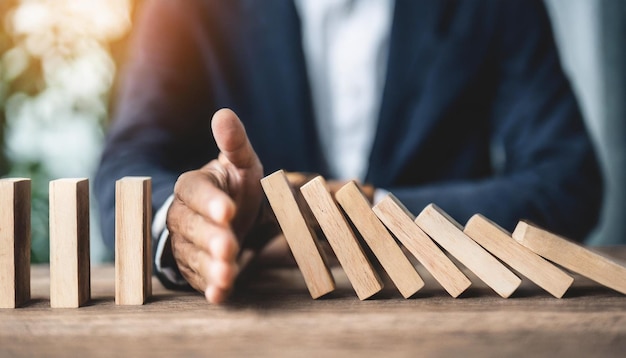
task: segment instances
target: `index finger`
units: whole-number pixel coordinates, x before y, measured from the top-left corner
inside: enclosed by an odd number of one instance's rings
[[[196,170],[184,173],[180,176],[175,185],[174,192],[175,196],[188,207],[202,216],[221,226],[228,226],[235,214],[236,208],[233,201],[222,188],[218,187],[218,181],[209,173]]]

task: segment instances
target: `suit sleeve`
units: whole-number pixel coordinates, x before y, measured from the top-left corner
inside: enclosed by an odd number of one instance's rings
[[[594,149],[569,82],[562,70],[549,19],[541,1],[523,1],[498,1],[494,55],[497,66],[494,70],[499,79],[490,126],[490,133],[493,161],[496,165],[493,176],[481,180],[430,185],[419,188],[388,188],[416,214],[428,203],[435,202],[463,224],[474,213],[481,213],[511,231],[520,219],[528,219],[550,230],[576,240],[584,240],[598,221],[603,191],[602,177]]]
[[[124,176],[152,176],[152,209],[155,214],[173,191],[174,184],[179,174],[187,170],[198,167],[209,158],[216,155],[209,125],[210,114],[203,100],[207,95],[206,85],[199,80],[202,76],[198,38],[200,22],[193,18],[198,12],[192,8],[191,2],[148,0],[140,10],[130,42],[128,59],[124,65],[113,119],[107,133],[105,145],[95,180],[94,190],[99,212],[104,242],[110,251],[114,250],[115,181]]]

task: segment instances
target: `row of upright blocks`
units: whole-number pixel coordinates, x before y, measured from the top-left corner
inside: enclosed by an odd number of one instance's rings
[[[75,308],[85,305],[91,297],[90,266],[89,181],[83,178],[65,178],[51,181],[49,185],[50,257],[50,305],[54,308]],[[121,305],[142,305],[151,294],[151,241],[150,237],[151,215],[151,179],[147,177],[125,177],[116,181],[116,223],[115,276],[115,303]],[[30,242],[31,180],[22,178],[0,179],[0,308],[14,308],[23,305],[30,300]]]
[[[359,298],[366,299],[378,293],[383,287],[382,281],[365,253],[355,233],[357,231],[404,298],[411,297],[424,286],[424,282],[397,242],[405,247],[452,297],[458,297],[471,285],[471,281],[447,254],[451,255],[503,298],[508,298],[523,282],[516,273],[527,278],[557,298],[561,298],[575,280],[566,270],[579,274],[626,295],[626,267],[565,238],[561,237],[521,219],[512,234],[479,213],[471,217],[464,227],[433,203],[427,206],[415,217],[392,193],[372,207],[355,182],[350,182],[338,190],[333,197],[321,175],[298,188],[308,208],[300,206],[284,171],[280,170],[261,179],[262,186],[313,299],[321,297],[335,290],[335,282],[311,223],[305,219],[304,211],[310,210]]]

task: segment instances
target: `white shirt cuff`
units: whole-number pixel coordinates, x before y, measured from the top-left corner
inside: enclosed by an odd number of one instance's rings
[[[151,230],[152,232],[152,237],[156,239],[157,245],[155,256],[155,268],[158,273],[172,284],[176,286],[185,286],[188,284],[180,274],[176,267],[163,267],[163,256],[164,250],[169,239],[169,231],[166,226],[167,213],[174,199],[174,195],[172,193],[155,214],[153,221]]]

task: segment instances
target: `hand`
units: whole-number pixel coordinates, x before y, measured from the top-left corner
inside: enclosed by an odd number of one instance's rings
[[[204,293],[207,300],[212,303],[221,303],[228,297],[239,272],[237,260],[243,238],[248,234],[258,215],[262,200],[262,192],[260,181],[263,175],[263,167],[248,139],[243,125],[235,113],[227,109],[223,109],[215,113],[211,123],[213,134],[220,152],[219,156],[199,169],[186,172],[179,177],[174,188],[174,200],[168,211],[167,220],[173,255],[181,273],[192,287]]]

